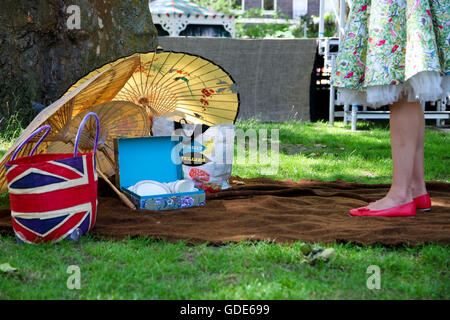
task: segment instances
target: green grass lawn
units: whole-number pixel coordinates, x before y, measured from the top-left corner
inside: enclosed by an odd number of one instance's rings
[[[325,123],[300,123],[296,122],[278,123],[261,123],[249,121],[239,123],[238,127],[244,130],[253,129],[257,130],[264,129],[268,130],[279,129],[280,148],[280,164],[278,173],[271,178],[282,179],[290,178],[296,180],[306,178],[330,181],[339,179],[364,183],[391,183],[392,165],[389,132],[389,128],[381,122],[376,125],[362,122],[358,124],[358,132],[351,132],[349,126],[344,127],[341,122],[332,127]],[[425,148],[425,175],[426,180],[450,181],[450,134],[432,130],[427,130]],[[244,177],[260,177],[260,165],[234,165],[232,173]]]
[[[87,236],[77,243],[68,242],[40,245],[17,245],[13,237],[0,236],[0,264],[8,263],[19,270],[12,273],[0,273],[0,299],[450,299],[450,246],[429,244],[413,247],[358,246],[351,244],[335,244],[329,247],[336,249],[336,258],[328,263],[320,262],[313,265],[302,263],[301,242],[290,244],[277,244],[266,242],[252,242],[232,243],[219,247],[204,245],[188,245],[182,242],[170,243],[148,239],[130,239],[119,242],[105,241]],[[389,183],[391,171],[389,133],[384,124],[359,123],[359,132],[352,132],[341,124],[331,128],[324,123],[304,124],[295,122],[266,124],[249,121],[236,124],[242,129],[278,129],[280,138],[280,166],[277,174],[269,177],[280,179],[297,179],[306,178],[328,180],[340,179],[368,183]],[[426,180],[450,181],[449,133],[426,130]],[[380,266],[381,273],[381,290],[369,290],[366,285],[368,277],[367,268],[372,265]],[[261,176],[260,167],[256,165],[234,165],[232,174],[247,178]],[[81,274],[81,290],[69,290],[66,284],[70,275],[66,269],[72,265],[79,266]],[[2,141],[0,147],[5,150],[10,143]],[[7,196],[2,195],[1,202],[7,206]]]

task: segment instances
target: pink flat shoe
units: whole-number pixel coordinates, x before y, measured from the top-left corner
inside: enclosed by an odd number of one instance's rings
[[[366,207],[362,207],[355,209],[349,210],[349,214],[353,216],[380,216],[384,217],[415,216],[416,214],[416,206],[414,200],[412,202],[395,207],[387,209],[379,210],[371,210]]]
[[[423,211],[430,211],[431,209],[431,200],[428,194],[424,194],[424,195],[417,197],[413,199],[417,209]]]

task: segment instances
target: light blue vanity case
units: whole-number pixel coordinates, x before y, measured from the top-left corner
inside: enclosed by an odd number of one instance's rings
[[[172,153],[174,149],[181,141],[172,141],[172,137],[139,137],[137,138],[119,138],[115,139],[116,184],[131,200],[136,205],[138,209],[159,210],[172,210],[205,205],[206,202],[204,189],[192,192],[146,196],[140,196],[127,189],[142,180],[154,180],[162,183],[166,183],[183,179],[182,174],[182,164],[177,164],[172,161]]]

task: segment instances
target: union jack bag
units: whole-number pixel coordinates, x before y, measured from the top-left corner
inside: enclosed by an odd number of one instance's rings
[[[6,163],[6,176],[11,207],[11,212],[13,228],[18,241],[28,243],[55,242],[65,239],[71,239],[76,241],[94,227],[96,221],[97,207],[97,191],[98,177],[96,171],[96,164],[95,155],[97,148],[99,136],[99,119],[95,113],[89,113],[82,121],[78,130],[73,154],[44,154],[34,155],[37,148],[50,131],[51,127],[47,125],[39,128],[20,144],[14,153],[10,161]],[[81,133],[87,120],[91,115],[97,120],[97,131],[94,152],[85,154],[78,154],[78,145]],[[19,150],[35,136],[46,129],[46,131],[31,152],[29,156],[15,159]]]

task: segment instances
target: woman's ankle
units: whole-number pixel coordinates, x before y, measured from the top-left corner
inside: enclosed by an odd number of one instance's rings
[[[388,198],[392,200],[393,202],[398,204],[399,205],[411,202],[412,200],[413,202],[413,197],[410,191],[402,191],[396,190],[391,189],[386,196]]]
[[[412,184],[411,188],[411,192],[412,198],[414,198],[427,194],[427,190],[425,184],[426,183],[420,184]]]

